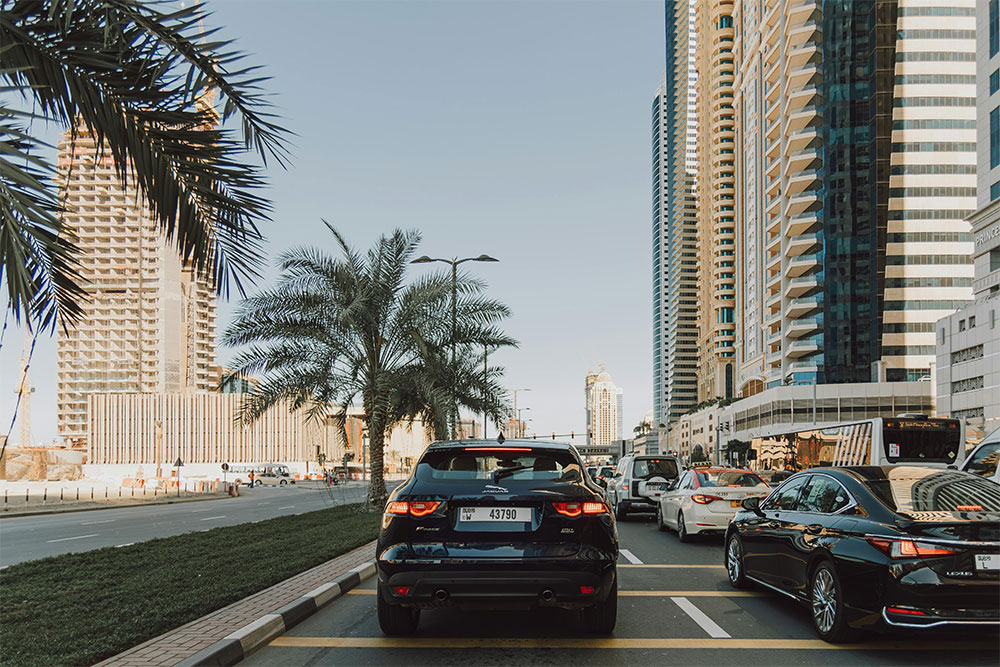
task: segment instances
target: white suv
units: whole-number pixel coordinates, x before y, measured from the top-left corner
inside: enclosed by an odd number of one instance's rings
[[[608,498],[617,518],[621,519],[633,512],[655,512],[659,498],[671,481],[677,478],[681,470],[679,459],[675,456],[637,455],[625,455],[618,463],[613,476],[607,487]]]

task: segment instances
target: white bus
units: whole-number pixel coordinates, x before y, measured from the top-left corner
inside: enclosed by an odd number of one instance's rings
[[[800,470],[822,466],[843,466],[913,464],[939,467],[958,466],[964,456],[964,447],[959,420],[918,416],[903,416],[894,418],[876,418],[860,421],[843,423],[822,428],[809,428],[753,438],[746,458],[750,467],[756,470]]]

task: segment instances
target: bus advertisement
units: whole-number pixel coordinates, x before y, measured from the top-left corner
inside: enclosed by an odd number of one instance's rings
[[[824,428],[813,428],[752,438],[746,458],[750,467],[757,470],[800,470],[823,466],[844,466],[914,464],[938,467],[958,466],[964,456],[959,419],[900,417],[896,418],[876,418],[840,424]]]

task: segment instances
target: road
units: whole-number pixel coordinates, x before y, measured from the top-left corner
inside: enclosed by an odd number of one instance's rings
[[[90,511],[4,518],[0,519],[0,568],[16,563],[71,552],[81,552],[108,546],[121,546],[152,539],[223,526],[230,526],[284,515],[305,513],[344,503],[361,502],[368,486],[360,483],[328,487],[315,482],[284,486],[243,487],[238,498],[225,497],[209,500],[159,505],[143,505]]]
[[[890,665],[1000,665],[998,634],[945,633],[896,635],[870,638],[858,648],[834,647],[817,639],[805,608],[786,598],[762,591],[735,591],[730,588],[722,565],[722,538],[704,538],[682,545],[673,533],[659,533],[652,521],[634,519],[619,523],[622,556],[619,562],[620,596],[617,628],[610,638],[582,635],[573,612],[555,609],[521,612],[464,612],[451,608],[423,613],[417,633],[410,638],[383,638],[375,616],[374,577],[248,658],[243,665],[466,665],[665,665]]]

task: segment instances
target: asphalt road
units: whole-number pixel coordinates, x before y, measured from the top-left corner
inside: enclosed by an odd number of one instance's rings
[[[0,568],[16,563],[64,553],[81,552],[108,546],[123,546],[152,539],[218,527],[235,525],[284,515],[305,513],[341,504],[364,501],[367,485],[355,484],[326,487],[318,482],[283,486],[241,487],[241,496],[170,504],[137,506],[30,516],[0,518]]]
[[[448,608],[423,613],[417,633],[411,637],[388,639],[380,633],[375,612],[375,579],[371,579],[246,659],[246,665],[510,665],[769,665],[1000,665],[1000,644],[997,633],[934,633],[876,636],[855,647],[834,647],[817,639],[805,608],[783,597],[763,591],[735,591],[730,588],[722,564],[722,538],[704,538],[682,545],[673,533],[660,533],[651,520],[634,519],[619,523],[622,554],[619,563],[620,596],[617,628],[611,637],[587,636],[580,631],[575,613],[551,608],[529,612],[466,612]]]

